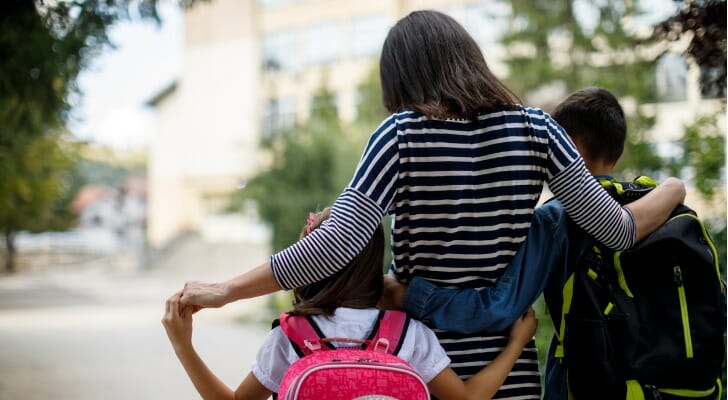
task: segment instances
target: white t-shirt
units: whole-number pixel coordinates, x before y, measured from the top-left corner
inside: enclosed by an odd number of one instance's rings
[[[398,355],[402,359],[410,363],[426,382],[430,381],[450,364],[450,360],[439,343],[434,333],[419,321],[411,320]],[[270,331],[258,352],[252,367],[252,372],[262,385],[273,392],[278,392],[283,377],[289,366],[299,358],[289,340],[279,326]],[[364,339],[369,336],[379,313],[378,309],[354,309],[342,307],[336,309],[334,317],[317,316],[313,317],[325,337],[335,337],[357,339]]]

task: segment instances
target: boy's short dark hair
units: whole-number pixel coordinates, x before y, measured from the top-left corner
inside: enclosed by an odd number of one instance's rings
[[[574,142],[579,142],[579,149],[583,157],[588,159],[614,163],[621,157],[626,137],[626,125],[625,116],[622,108],[615,96],[607,90],[599,87],[590,87],[575,91],[556,107],[551,116],[565,129]]]

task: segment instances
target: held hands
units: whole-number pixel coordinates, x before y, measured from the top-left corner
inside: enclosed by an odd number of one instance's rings
[[[176,351],[181,346],[191,345],[192,329],[192,315],[193,313],[192,306],[185,306],[180,304],[180,299],[183,293],[180,291],[171,296],[166,302],[165,308],[165,312],[162,319],[162,323],[165,328],[169,339]]]
[[[196,281],[192,281],[186,283],[181,293],[180,304],[187,306],[193,306],[192,312],[196,312],[203,308],[219,308],[230,302],[227,287],[221,283],[207,283]]]
[[[522,316],[516,320],[511,329],[509,342],[517,345],[522,348],[526,346],[527,343],[531,341],[535,333],[537,325],[537,321],[535,316],[535,312],[533,308],[529,308],[529,310]]]

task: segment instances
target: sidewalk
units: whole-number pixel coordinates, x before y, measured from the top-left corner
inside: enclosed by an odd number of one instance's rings
[[[118,272],[97,268],[80,268],[48,269],[10,276],[0,276],[0,399],[36,400],[51,398],[62,400],[111,399],[195,399],[199,397],[175,357],[161,324],[164,301],[187,280],[217,280],[231,277],[244,271],[238,269],[242,259],[264,260],[263,256],[245,248],[246,257],[235,256],[218,248],[217,253],[185,248],[181,257],[170,258],[171,263],[148,271],[134,272]],[[204,310],[196,314],[193,339],[200,353],[227,384],[235,388],[248,372],[257,350],[269,328],[265,324],[236,322],[235,318],[242,314],[255,315],[265,306],[265,298],[238,302],[220,309]]]

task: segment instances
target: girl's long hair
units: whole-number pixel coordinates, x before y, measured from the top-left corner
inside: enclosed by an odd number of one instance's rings
[[[390,30],[384,43],[380,63],[380,75],[385,109],[393,113],[408,109],[418,111],[430,117],[476,119],[478,115],[495,106],[510,107],[521,102],[519,98],[499,80],[493,74],[488,67],[480,49],[474,40],[461,25],[452,18],[442,13],[430,10],[413,12],[400,20]]]
[[[383,290],[383,271],[384,237],[383,228],[380,224],[363,250],[345,267],[333,275],[319,282],[294,289],[294,300],[292,314],[297,315],[333,315],[336,307],[346,307],[360,309],[376,307]],[[301,239],[317,229],[330,216],[331,208],[327,208],[314,215],[313,219],[301,232]]]

